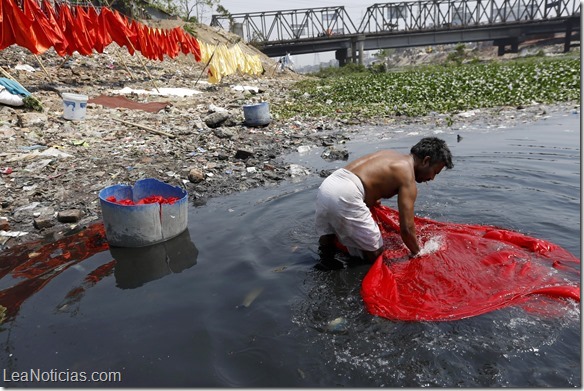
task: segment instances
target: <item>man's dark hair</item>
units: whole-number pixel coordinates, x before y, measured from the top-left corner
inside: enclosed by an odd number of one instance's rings
[[[426,156],[430,156],[430,164],[434,164],[440,162],[444,163],[446,168],[449,169],[453,168],[452,156],[450,151],[444,140],[434,137],[427,137],[421,139],[418,143],[411,148],[410,152],[423,160]]]

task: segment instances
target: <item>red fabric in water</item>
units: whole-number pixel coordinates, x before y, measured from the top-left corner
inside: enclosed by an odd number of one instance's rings
[[[122,199],[118,200],[115,196],[111,196],[106,198],[107,201],[115,203],[122,205],[137,205],[158,203],[161,204],[173,204],[180,199],[177,197],[164,197],[157,195],[146,197],[140,200],[136,203],[130,199]]]
[[[564,249],[552,243],[507,230],[486,226],[446,223],[416,217],[415,221],[421,247],[430,246],[436,251],[410,258],[408,249],[404,246],[399,233],[399,216],[397,211],[384,206],[378,206],[372,209],[372,214],[380,226],[384,241],[384,252],[375,262],[363,280],[361,292],[367,309],[371,314],[395,320],[412,321],[442,321],[466,318],[527,301],[530,295],[541,294],[557,298],[569,298],[580,302],[580,260]]]

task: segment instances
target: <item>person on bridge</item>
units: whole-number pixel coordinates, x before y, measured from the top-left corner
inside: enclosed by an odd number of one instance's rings
[[[316,203],[315,224],[321,250],[326,251],[334,248],[336,239],[348,249],[350,255],[362,258],[367,261],[372,262],[382,253],[383,241],[379,227],[372,217],[370,208],[380,203],[382,198],[390,198],[397,194],[401,238],[413,256],[420,251],[414,223],[414,205],[417,195],[417,183],[430,181],[445,168],[449,169],[453,168],[452,155],[444,140],[434,137],[425,137],[412,147],[408,155],[389,150],[383,150],[366,155],[337,170],[324,180],[317,192]]]

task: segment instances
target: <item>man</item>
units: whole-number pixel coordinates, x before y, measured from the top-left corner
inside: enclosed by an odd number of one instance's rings
[[[316,204],[316,228],[320,245],[325,248],[334,246],[335,237],[346,247],[351,255],[360,257],[372,263],[382,252],[383,242],[379,228],[373,218],[369,209],[379,203],[382,198],[390,198],[397,195],[401,236],[404,243],[414,256],[420,251],[414,221],[414,205],[417,195],[417,183],[430,181],[446,167],[450,170],[453,166],[451,152],[444,141],[435,137],[425,137],[412,147],[409,154],[401,154],[394,151],[384,150],[366,155],[350,163],[345,167],[337,170],[324,180],[318,190]]]

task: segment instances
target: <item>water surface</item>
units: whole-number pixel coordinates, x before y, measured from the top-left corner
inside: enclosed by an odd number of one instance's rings
[[[109,386],[154,387],[190,386],[299,387],[439,386],[458,387],[555,387],[581,387],[581,341],[579,305],[568,301],[548,303],[543,314],[513,307],[454,322],[396,322],[372,316],[365,311],[359,292],[367,264],[330,271],[315,269],[319,259],[313,221],[315,192],[323,179],[317,172],[343,166],[345,162],[328,162],[320,158],[321,147],[286,157],[286,161],[309,168],[313,174],[296,178],[276,186],[210,200],[206,206],[189,209],[189,231],[173,240],[149,249],[133,250],[108,249],[89,256],[78,254],[29,280],[12,272],[0,279],[0,289],[22,299],[0,327],[1,362],[6,374],[33,370],[63,372],[120,372],[122,381],[103,383]],[[455,169],[443,171],[432,183],[419,185],[416,214],[438,220],[463,223],[495,225],[554,242],[580,258],[580,138],[578,114],[566,113],[517,127],[450,130],[405,128],[396,133],[372,128],[345,144],[352,159],[379,148],[393,148],[405,152],[425,134],[444,137],[454,154]],[[4,378],[4,386],[80,387],[90,385],[71,382],[9,382]],[[63,258],[64,250],[52,249],[46,260]],[[383,203],[395,208],[395,199]]]

